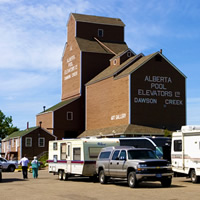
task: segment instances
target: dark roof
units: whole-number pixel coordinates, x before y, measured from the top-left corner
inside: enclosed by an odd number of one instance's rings
[[[116,18],[105,17],[95,16],[82,14],[72,13],[72,14],[76,21],[85,22],[91,23],[95,23],[109,25],[121,26],[125,26],[125,24],[120,20],[122,19]]]
[[[37,127],[31,127],[31,128],[20,131],[18,131],[14,132],[2,140],[3,141],[4,141],[8,140],[12,138],[21,137],[39,128],[39,126],[35,126]]]
[[[126,49],[121,52],[120,52],[109,60],[113,60],[121,56],[127,52],[130,51],[135,55],[137,54],[134,52],[129,48]]]
[[[87,130],[83,132],[83,133],[78,136],[79,138],[82,137],[88,137],[93,136],[100,137],[105,136],[110,137],[122,135],[156,135],[154,136],[158,135],[163,136],[164,134],[164,130],[162,129],[145,126],[143,126],[130,124],[128,125],[124,125],[112,127],[110,127],[99,129]]]
[[[40,113],[39,114],[47,112],[54,111],[61,108],[66,105],[67,105],[76,100],[81,97],[74,97],[76,98],[72,98],[65,101],[60,102],[57,104],[51,107]]]
[[[112,67],[110,67],[110,66],[105,69],[105,70],[100,73],[86,84],[87,85],[93,84],[94,83],[105,79],[111,77],[118,72],[124,68],[129,65],[129,63],[135,62],[134,61],[138,56],[139,55],[134,55],[136,56],[131,57],[125,61],[125,62],[118,66]]]
[[[104,47],[95,40],[89,40],[77,37],[76,40],[78,44],[81,51],[86,52],[99,53],[112,54],[109,50]],[[107,42],[103,42],[101,41],[106,46],[113,51],[118,54],[118,53],[123,51],[127,49],[128,48],[126,43]]]
[[[142,57],[132,64],[118,75],[117,78],[124,76],[125,76],[132,73],[133,71],[137,69],[141,66],[145,64],[147,62],[153,57],[159,53],[157,52],[152,54],[151,54],[147,56],[144,56]]]
[[[174,70],[177,70],[180,74],[186,78],[186,76],[172,63],[161,53],[160,52],[156,52],[151,54],[150,55],[144,56],[139,59],[123,71],[117,76],[114,78],[118,78],[126,76],[133,73],[136,70],[146,63],[150,60],[157,55],[159,55],[163,58],[171,65],[176,69]]]

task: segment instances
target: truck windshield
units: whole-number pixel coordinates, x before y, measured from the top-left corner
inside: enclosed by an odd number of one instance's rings
[[[129,150],[128,153],[128,159],[131,159],[129,160],[134,159],[157,159],[156,155],[155,154],[152,150]]]

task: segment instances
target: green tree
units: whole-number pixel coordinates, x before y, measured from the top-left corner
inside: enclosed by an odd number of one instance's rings
[[[12,117],[10,116],[11,117],[6,117],[2,111],[0,109],[0,140],[4,138],[14,132],[19,130],[18,128],[13,126],[12,121]]]

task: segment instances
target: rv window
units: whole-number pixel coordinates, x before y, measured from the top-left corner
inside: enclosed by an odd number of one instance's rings
[[[61,143],[61,160],[66,160],[66,143]]]
[[[89,157],[92,158],[97,158],[99,154],[99,152],[100,152],[102,148],[100,147],[89,147]]]
[[[57,155],[53,155],[53,162],[57,162]]]
[[[73,148],[73,160],[81,160],[81,154],[80,156],[81,150],[81,148]]]
[[[174,151],[182,151],[182,140],[174,140]]]
[[[111,152],[102,152],[99,157],[99,159],[108,159],[110,156]]]
[[[53,150],[57,150],[57,142],[54,142],[53,145]]]

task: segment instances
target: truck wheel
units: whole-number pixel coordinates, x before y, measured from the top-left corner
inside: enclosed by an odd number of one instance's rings
[[[163,187],[170,187],[171,186],[172,178],[167,178],[162,180],[161,179],[161,183]]]
[[[63,173],[63,180],[66,180],[64,181],[68,180],[68,173]]]
[[[106,184],[107,182],[108,177],[106,175],[105,177],[104,170],[101,170],[99,174],[99,182],[102,184]]]
[[[129,187],[134,188],[137,186],[137,181],[135,171],[134,173],[133,171],[129,173],[128,176],[128,183]]]
[[[11,167],[10,165],[8,169],[10,172],[14,172],[15,170],[15,166],[11,165]]]
[[[199,178],[196,174],[195,170],[191,170],[190,176],[191,178],[192,183],[198,183],[199,182]]]
[[[59,180],[63,180],[63,171],[61,169],[58,173],[58,178]]]

